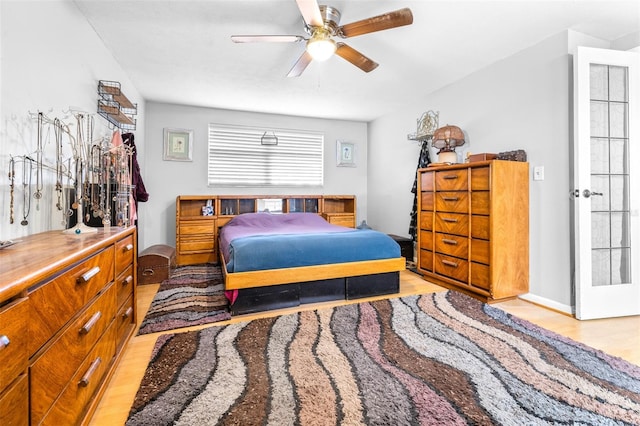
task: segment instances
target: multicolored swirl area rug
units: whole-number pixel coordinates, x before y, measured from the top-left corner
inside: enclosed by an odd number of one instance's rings
[[[412,296],[279,316],[159,337],[127,421],[128,425],[400,425],[540,425],[544,424],[617,425],[640,425],[640,367],[634,365],[555,334],[456,292],[442,292],[420,296]]]
[[[228,303],[224,293],[224,285],[220,266],[211,264],[203,264],[178,267],[172,271],[170,278],[161,284],[139,329],[138,335],[165,331],[190,326],[212,323],[230,319],[231,317],[228,307]]]

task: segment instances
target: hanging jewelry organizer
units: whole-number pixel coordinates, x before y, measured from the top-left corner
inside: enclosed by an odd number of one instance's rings
[[[122,93],[120,83],[114,81],[100,80],[98,84],[98,93],[100,97],[98,101],[98,113],[113,125],[122,130],[127,130],[131,131],[136,129],[136,121],[134,117],[137,113],[137,104],[133,103]]]
[[[130,172],[132,165],[132,149],[124,145],[115,146],[106,138],[93,142],[93,116],[85,117],[80,114],[76,116],[78,133],[76,137],[77,145],[80,149],[74,152],[81,154],[76,156],[75,196],[75,201],[73,207],[76,211],[77,223],[76,227],[64,231],[78,233],[88,232],[97,229],[93,226],[130,226],[130,195],[132,191]]]
[[[9,225],[16,223],[25,226],[30,225],[30,215],[38,214],[40,203],[50,205],[60,212],[65,233],[79,234],[95,232],[99,226],[130,226],[132,187],[130,172],[132,168],[133,148],[125,145],[114,146],[110,137],[94,138],[94,114],[74,113],[75,122],[67,122],[57,118],[51,119],[41,112],[29,114],[37,121],[36,151],[28,154],[16,156],[9,155],[9,186],[10,190],[9,215]]]

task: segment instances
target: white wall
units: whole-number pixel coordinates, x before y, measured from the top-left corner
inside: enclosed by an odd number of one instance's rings
[[[357,221],[366,220],[367,206],[367,124],[362,122],[330,120],[245,112],[148,102],[145,109],[147,140],[145,154],[144,182],[150,197],[148,202],[139,204],[140,250],[155,244],[175,245],[175,199],[179,195],[219,194],[223,195],[236,194],[311,194],[355,195],[357,202]],[[207,140],[209,123],[240,125],[256,127],[296,129],[323,132],[325,136],[324,167],[324,187],[306,188],[278,187],[207,187]],[[193,129],[194,133],[193,162],[163,161],[163,128]],[[337,139],[356,143],[356,167],[336,167],[336,143]]]
[[[509,151],[523,148],[527,152],[531,170],[536,166],[545,166],[545,181],[530,181],[530,290],[532,294],[571,307],[570,230],[569,198],[570,114],[570,58],[568,54],[568,35],[565,31],[528,49],[494,64],[430,95],[419,103],[374,121],[369,125],[369,168],[377,173],[371,173],[368,183],[369,205],[369,218],[372,225],[388,233],[408,234],[409,216],[413,200],[410,190],[413,182],[419,148],[418,144],[407,140],[406,135],[416,131],[416,119],[427,109],[440,112],[440,125],[451,124],[462,127],[468,142],[457,150],[475,153]],[[385,168],[392,173],[390,179],[384,172]]]
[[[141,97],[119,65],[72,2],[66,1],[4,1],[0,2],[1,35],[0,46],[1,63],[0,76],[0,190],[0,240],[13,239],[26,235],[53,229],[62,229],[62,214],[55,209],[54,189],[55,175],[50,169],[43,172],[45,197],[38,203],[31,197],[32,204],[28,226],[21,226],[23,206],[21,164],[16,166],[15,224],[9,224],[10,193],[7,173],[10,156],[30,155],[34,159],[37,146],[36,121],[31,114],[42,112],[51,118],[58,118],[72,125],[72,132],[76,132],[75,119],[70,109],[95,114],[95,136],[110,135],[112,131],[105,120],[97,115],[97,86],[100,79],[119,81],[126,96],[133,102],[138,104],[138,129],[135,133],[138,150],[144,153],[144,105]],[[47,127],[45,136],[44,161],[52,166],[55,162],[55,148],[53,130]]]

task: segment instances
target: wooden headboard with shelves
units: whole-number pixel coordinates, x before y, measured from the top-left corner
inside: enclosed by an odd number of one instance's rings
[[[285,213],[308,212],[319,214],[330,223],[354,228],[356,224],[356,200],[354,195],[181,195],[176,198],[176,261],[178,265],[185,265],[203,263],[218,263],[217,233],[220,228],[238,214],[268,211],[274,213]]]

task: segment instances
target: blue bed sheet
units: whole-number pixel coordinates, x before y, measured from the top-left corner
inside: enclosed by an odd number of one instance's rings
[[[392,238],[385,234],[377,231],[364,229],[351,231],[322,233],[300,234],[259,235],[236,238],[231,241],[228,248],[227,271],[232,272],[240,272],[316,265],[393,258],[401,257],[400,247]]]

